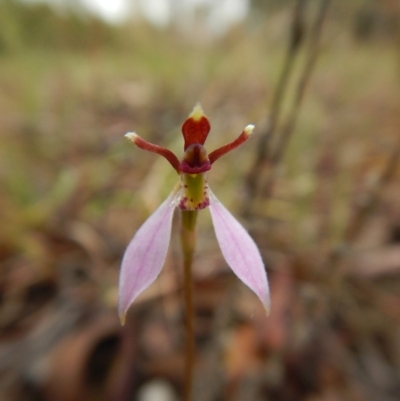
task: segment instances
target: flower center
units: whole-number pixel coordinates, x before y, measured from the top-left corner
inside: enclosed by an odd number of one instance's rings
[[[181,186],[177,198],[177,205],[180,209],[185,210],[200,210],[208,207],[210,203],[210,199],[208,185],[205,173],[193,174],[181,173]]]
[[[184,173],[193,174],[197,174],[202,173],[207,171],[211,169],[211,164],[209,160],[208,155],[204,147],[200,144],[191,144],[186,150],[184,154],[183,159],[179,166],[179,170]]]

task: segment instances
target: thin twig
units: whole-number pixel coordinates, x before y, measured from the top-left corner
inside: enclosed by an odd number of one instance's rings
[[[261,133],[259,143],[257,156],[249,172],[247,179],[248,195],[249,199],[253,198],[257,190],[260,176],[259,171],[268,160],[269,148],[271,140],[275,133],[276,127],[281,111],[282,102],[284,97],[291,73],[293,69],[295,59],[304,37],[304,17],[303,19],[305,5],[307,0],[298,0],[294,10],[290,38],[283,66],[272,101],[268,121],[268,126],[265,132]]]
[[[305,90],[308,83],[317,59],[319,52],[319,44],[323,23],[325,19],[330,1],[331,0],[323,0],[314,24],[311,35],[308,56],[306,61],[297,87],[293,104],[288,120],[279,139],[276,149],[271,158],[274,164],[278,163],[281,159],[294,128],[299,112],[301,103],[304,96]]]
[[[280,136],[274,151],[271,156],[272,169],[262,189],[262,195],[267,197],[270,195],[271,185],[274,178],[274,168],[279,164],[282,159],[295,127],[306,88],[314,68],[319,52],[319,46],[322,29],[330,2],[332,0],[322,0],[320,8],[312,29],[310,43],[308,47],[308,53],[301,76],[298,83],[289,116]]]
[[[300,109],[301,103],[318,55],[319,43],[320,38],[324,21],[330,4],[330,0],[321,0],[321,4],[311,31],[311,37],[303,70],[298,83],[289,116],[280,136],[276,140],[276,145],[273,151],[270,150],[271,144],[271,138],[274,137],[281,109],[282,101],[286,91],[290,75],[293,69],[294,60],[300,45],[303,40],[304,11],[305,1],[299,0],[295,11],[292,26],[292,39],[290,44],[282,73],[273,102],[271,109],[269,129],[263,135],[261,140],[257,157],[247,177],[247,188],[244,214],[249,213],[256,197],[257,193],[265,197],[269,197],[270,195],[276,169],[280,162],[283,156],[293,132]],[[264,167],[268,168],[266,180],[264,180],[265,175],[263,171]]]

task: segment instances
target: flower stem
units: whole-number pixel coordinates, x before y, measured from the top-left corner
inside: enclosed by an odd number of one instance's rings
[[[197,211],[188,211],[182,210],[181,227],[181,242],[183,255],[184,271],[184,294],[186,310],[186,339],[185,362],[185,378],[184,401],[190,401],[192,397],[193,374],[195,354],[194,327],[193,284],[192,277],[192,266],[194,250],[195,250],[196,236],[195,229],[197,217]]]

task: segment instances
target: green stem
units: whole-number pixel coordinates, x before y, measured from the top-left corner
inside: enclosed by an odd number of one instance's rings
[[[195,229],[197,217],[197,211],[182,211],[181,226],[181,242],[183,255],[184,273],[184,294],[186,310],[186,339],[185,362],[185,383],[184,398],[186,401],[190,401],[192,397],[193,376],[195,353],[194,328],[193,284],[192,275],[192,266],[194,250],[195,250],[196,236]]]

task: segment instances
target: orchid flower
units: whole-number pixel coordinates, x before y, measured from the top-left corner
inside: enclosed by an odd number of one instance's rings
[[[145,222],[141,227],[128,245],[122,261],[119,284],[119,315],[123,324],[128,309],[139,294],[152,284],[159,274],[165,261],[170,240],[173,214],[176,208],[186,211],[194,211],[209,208],[217,239],[226,262],[241,281],[249,287],[259,298],[268,313],[270,306],[270,297],[266,271],[259,251],[255,243],[244,228],[221,203],[211,191],[208,185],[206,175],[215,161],[228,152],[236,148],[248,139],[254,129],[254,125],[247,125],[237,139],[208,154],[203,146],[210,130],[210,124],[199,103],[194,109],[182,126],[182,131],[184,139],[184,154],[181,161],[170,150],[148,142],[132,132],[124,135],[137,146],[145,150],[159,154],[165,157],[180,177],[180,181],[169,196]]]

